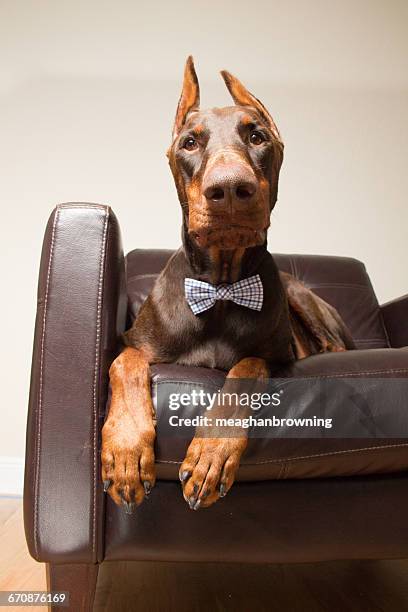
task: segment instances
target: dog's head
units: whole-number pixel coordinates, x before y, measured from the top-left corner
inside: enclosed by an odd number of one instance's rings
[[[226,71],[221,72],[223,78],[236,106],[200,111],[199,106],[199,86],[192,57],[188,57],[185,68],[183,87],[177,110],[173,131],[173,139],[168,155],[178,194],[183,209],[184,225],[190,238],[200,247],[206,248],[214,246],[223,249],[256,246],[264,243],[270,222],[270,214],[276,202],[279,172],[283,157],[283,144],[278,130],[271,116],[262,103],[244,87],[239,80]]]

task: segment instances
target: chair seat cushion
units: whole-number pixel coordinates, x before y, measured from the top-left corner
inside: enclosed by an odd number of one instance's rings
[[[250,481],[290,478],[305,478],[375,474],[408,470],[408,408],[405,401],[408,396],[408,349],[372,349],[316,355],[296,362],[279,373],[276,388],[283,387],[286,395],[285,414],[295,417],[309,417],[317,411],[331,417],[336,426],[331,430],[317,430],[312,434],[300,428],[291,433],[281,430],[272,436],[267,427],[257,434],[256,428],[249,428],[249,444],[242,458],[237,480]],[[156,464],[158,478],[173,480],[178,479],[178,471],[190,441],[194,435],[194,427],[171,427],[169,417],[176,414],[182,418],[193,418],[199,414],[197,407],[192,405],[181,406],[177,411],[169,409],[170,394],[191,394],[192,389],[213,393],[222,387],[226,373],[217,370],[179,366],[174,364],[163,364],[152,367],[152,393],[157,412]],[[258,412],[256,418],[266,416]]]

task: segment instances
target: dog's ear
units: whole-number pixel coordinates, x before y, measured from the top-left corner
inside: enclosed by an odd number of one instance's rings
[[[181,94],[178,105],[172,134],[173,140],[177,137],[186,120],[188,113],[194,110],[198,110],[200,101],[200,96],[198,79],[196,74],[192,56],[188,56],[185,66],[183,85]]]
[[[223,70],[221,74],[228,89],[236,105],[243,106],[249,106],[256,109],[266,122],[277,140],[283,144],[281,136],[277,127],[271,115],[262,103],[252,93],[251,94],[239,80],[227,71]]]

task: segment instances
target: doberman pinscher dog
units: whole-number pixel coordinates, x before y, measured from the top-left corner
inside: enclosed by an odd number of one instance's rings
[[[267,234],[271,213],[277,200],[279,173],[283,158],[283,141],[274,121],[263,104],[227,71],[220,72],[236,105],[203,111],[199,110],[199,85],[192,58],[188,57],[185,68],[183,87],[176,114],[171,147],[167,153],[181,205],[183,246],[173,255],[158,278],[132,326],[124,335],[124,349],[109,368],[112,396],[109,412],[102,431],[102,475],[105,491],[129,513],[149,494],[155,483],[154,443],[155,439],[155,413],[150,392],[149,364],[170,363],[221,369],[228,372],[226,380],[243,379],[261,380],[289,362],[320,352],[354,349],[350,335],[336,310],[291,276],[279,272],[272,256],[267,250]],[[226,494],[232,485],[248,439],[242,436],[215,437],[203,436],[197,430],[179,472],[184,498],[192,509],[208,507]],[[187,299],[187,280],[197,287],[212,287],[217,296],[203,311],[196,311]],[[258,292],[252,305],[233,300],[227,291],[237,283],[245,288],[255,277]],[[227,292],[216,293],[220,287]]]

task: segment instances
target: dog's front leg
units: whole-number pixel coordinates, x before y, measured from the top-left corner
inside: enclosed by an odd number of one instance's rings
[[[150,383],[149,362],[143,351],[128,347],[114,360],[109,372],[112,393],[112,397],[108,416],[102,430],[102,476],[105,488],[117,505],[125,505],[126,512],[131,513],[135,505],[139,505],[150,492],[155,482],[154,457],[154,442],[155,438],[154,411],[150,393]]]
[[[247,430],[239,430],[231,428],[229,437],[219,437],[215,427],[214,437],[198,428],[195,436],[188,448],[186,457],[180,468],[179,475],[182,484],[184,497],[191,509],[208,507],[217,501],[220,497],[224,497],[233,484],[241,457],[247,445]],[[223,390],[227,393],[231,392],[231,387],[228,383],[233,379],[252,380],[256,382],[268,377],[269,371],[265,360],[257,358],[245,358],[239,362],[229,371]],[[212,410],[213,423],[217,417],[223,417],[227,416],[224,408],[217,407]]]

